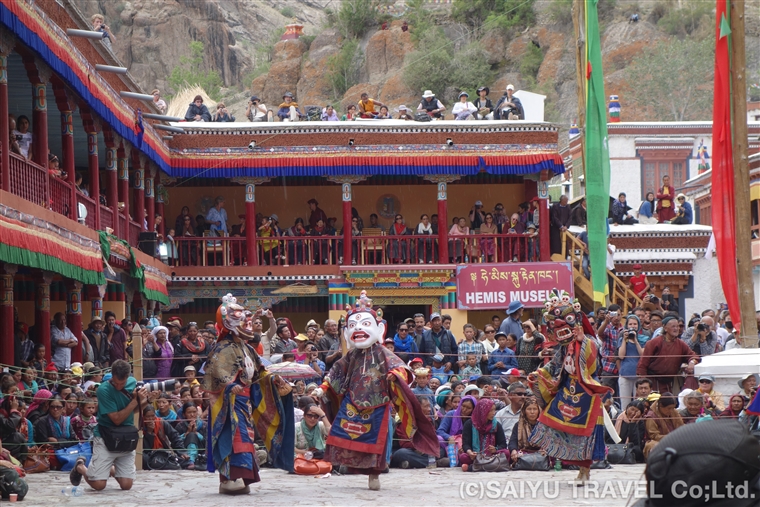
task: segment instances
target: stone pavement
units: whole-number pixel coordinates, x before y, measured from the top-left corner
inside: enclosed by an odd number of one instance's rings
[[[368,491],[366,476],[336,476],[318,478],[290,475],[280,470],[262,469],[262,482],[252,486],[251,495],[233,497],[218,495],[218,475],[195,471],[167,472],[139,472],[133,490],[121,492],[113,479],[104,491],[96,492],[85,485],[86,493],[78,498],[63,497],[61,490],[69,484],[67,473],[51,472],[27,476],[30,492],[20,507],[66,505],[102,507],[173,506],[280,506],[325,505],[350,507],[367,505],[442,506],[481,504],[541,507],[599,506],[612,507],[631,505],[638,488],[639,497],[644,494],[643,465],[620,465],[607,470],[593,471],[594,487],[579,488],[568,484],[578,473],[573,471],[486,473],[463,473],[461,469],[395,470],[381,476],[381,491]]]

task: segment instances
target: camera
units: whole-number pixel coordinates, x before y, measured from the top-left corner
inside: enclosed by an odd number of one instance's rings
[[[637,337],[637,335],[635,331],[633,330],[629,330],[627,333],[627,339],[636,339]]]
[[[707,328],[704,324],[700,323],[698,325],[697,323],[696,329],[699,331],[706,331],[707,329]]]
[[[618,312],[616,311],[610,311],[606,314],[610,317],[614,317],[618,316]]]
[[[147,382],[137,381],[137,389],[145,387],[147,392],[159,391],[163,392],[174,391],[177,381],[172,379],[170,380],[155,382]]]
[[[252,139],[248,145],[248,149],[250,150],[254,150],[256,147],[256,141]]]

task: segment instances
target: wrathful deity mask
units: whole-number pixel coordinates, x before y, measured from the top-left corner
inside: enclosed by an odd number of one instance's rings
[[[349,346],[361,349],[369,348],[375,343],[381,343],[385,335],[385,324],[377,319],[376,314],[371,311],[360,311],[349,314],[344,332],[344,337]]]

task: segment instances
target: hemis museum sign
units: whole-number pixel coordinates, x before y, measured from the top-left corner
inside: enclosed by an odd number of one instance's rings
[[[512,301],[519,300],[525,307],[532,308],[543,307],[545,302],[550,296],[552,289],[565,290],[574,298],[574,287],[571,264],[567,262],[539,262],[535,263],[507,263],[484,266],[480,265],[458,265],[456,274],[457,292],[457,308],[463,310],[480,310],[503,309]]]

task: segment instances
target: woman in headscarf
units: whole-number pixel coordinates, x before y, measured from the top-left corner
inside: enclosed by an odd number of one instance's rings
[[[461,450],[462,442],[462,433],[464,424],[470,417],[477,403],[477,399],[472,396],[464,396],[460,400],[456,409],[449,410],[444,416],[436,432],[445,445],[452,444],[456,444]]]
[[[181,411],[181,420],[176,424],[175,429],[180,435],[183,441],[183,448],[185,449],[190,461],[195,465],[198,454],[205,452],[205,447],[203,444],[205,440],[206,426],[203,421],[199,416],[199,412],[195,404],[191,402],[187,402],[183,404]]]
[[[643,450],[644,457],[647,458],[652,449],[667,435],[684,424],[683,419],[676,409],[676,397],[671,393],[663,393],[661,397],[651,406],[651,410],[645,415],[646,437],[647,441]]]
[[[304,411],[303,419],[295,427],[295,453],[302,455],[311,450],[315,459],[323,459],[326,443],[326,439],[329,434],[331,426],[323,410],[317,404],[310,404]]]
[[[172,345],[168,340],[168,329],[163,326],[155,326],[151,332],[152,340],[148,345],[148,348],[152,348],[158,359],[155,360],[156,364],[156,379],[163,380],[170,378],[171,366],[174,355],[174,349]]]
[[[19,400],[14,396],[5,396],[0,404],[0,439],[3,448],[8,450],[12,456],[22,461],[28,450],[26,444],[28,437],[28,431],[27,422],[20,411]]]
[[[508,447],[511,454],[511,458],[512,462],[517,462],[520,456],[527,453],[533,453],[538,452],[545,453],[541,448],[530,443],[529,438],[532,432],[539,423],[538,419],[541,412],[537,400],[532,397],[526,399],[520,411],[520,415],[512,430]]]
[[[639,400],[634,400],[627,405],[625,411],[618,416],[615,423],[615,428],[623,444],[629,444],[632,448],[636,461],[640,463],[644,462],[643,449],[645,440],[646,430],[645,422],[643,416],[646,411],[644,403]]]
[[[37,421],[39,419],[48,413],[49,402],[53,395],[52,392],[46,389],[41,389],[35,394],[32,402],[27,410],[27,419],[34,425]]]
[[[729,401],[728,406],[724,411],[720,413],[719,418],[731,418],[738,419],[740,415],[744,409],[744,401],[743,397],[739,394],[735,394],[730,397]]]
[[[464,452],[460,456],[463,470],[467,470],[479,453],[491,456],[499,453],[509,455],[504,431],[500,423],[494,417],[496,412],[494,401],[489,398],[482,398],[477,403],[472,413],[470,420],[464,423],[462,434],[462,448]]]

